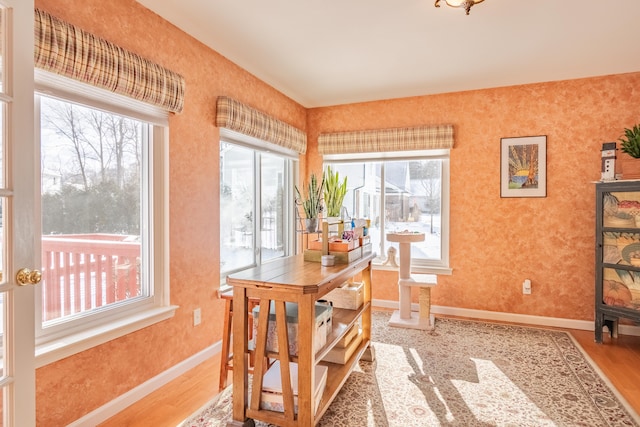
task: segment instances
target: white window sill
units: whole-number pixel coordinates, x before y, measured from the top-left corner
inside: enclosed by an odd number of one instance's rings
[[[116,321],[61,338],[44,343],[36,346],[36,368],[44,366],[102,344],[111,340],[121,337],[170,318],[173,317],[178,306],[172,305],[173,306],[157,307],[120,319]]]

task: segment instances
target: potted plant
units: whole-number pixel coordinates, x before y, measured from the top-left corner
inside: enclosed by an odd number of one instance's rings
[[[324,186],[324,179],[318,186],[318,180],[315,174],[311,174],[309,181],[305,190],[302,194],[295,185],[296,199],[296,203],[302,206],[305,216],[305,227],[308,232],[316,232],[318,227],[318,219],[319,215],[322,211],[322,198]]]
[[[636,179],[640,178],[640,161],[636,159],[640,159],[640,125],[636,124],[632,129],[625,128],[623,137],[619,139],[621,144],[620,147],[621,151],[630,157],[625,158],[621,158],[622,173],[624,179]]]
[[[342,208],[343,201],[347,191],[347,176],[341,183],[338,171],[333,172],[330,166],[328,166],[324,174],[324,203],[327,211],[326,213],[328,217],[340,217]]]

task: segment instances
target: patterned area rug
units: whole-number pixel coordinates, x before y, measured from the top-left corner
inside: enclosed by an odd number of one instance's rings
[[[389,312],[373,311],[372,342],[377,360],[371,363],[361,361],[318,425],[329,427],[370,427],[445,426],[640,426],[638,415],[623,402],[614,389],[587,360],[579,347],[567,333],[543,329],[451,319],[437,319],[434,332],[388,327]],[[224,427],[231,416],[231,387],[228,387],[211,402],[183,423],[180,427]],[[261,427],[268,424],[256,422]]]

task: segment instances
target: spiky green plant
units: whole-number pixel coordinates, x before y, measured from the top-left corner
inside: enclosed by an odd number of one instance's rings
[[[307,219],[317,218],[322,210],[322,198],[324,186],[324,179],[318,186],[318,181],[315,174],[311,174],[311,175],[308,183],[303,195],[295,185],[296,199],[296,203],[302,206]]]
[[[326,207],[328,217],[339,217],[342,209],[342,204],[347,192],[347,176],[341,183],[338,171],[334,173],[329,165],[325,171],[324,176],[324,203]]]
[[[625,137],[618,139],[621,143],[621,151],[628,154],[634,158],[640,158],[640,125],[635,125],[632,129],[626,128],[624,129]]]

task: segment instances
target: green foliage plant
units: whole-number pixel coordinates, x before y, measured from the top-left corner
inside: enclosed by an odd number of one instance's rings
[[[624,129],[625,137],[618,139],[621,143],[621,151],[628,154],[634,158],[640,158],[640,125],[635,125],[632,129],[626,128]]]
[[[347,192],[347,176],[341,183],[338,171],[333,172],[330,166],[325,171],[323,180],[325,184],[324,191],[324,201],[327,211],[327,217],[338,217],[341,215],[342,205]]]
[[[309,181],[306,188],[303,192],[304,194],[300,192],[297,186],[295,186],[296,198],[296,203],[302,206],[307,219],[317,218],[322,210],[322,199],[324,184],[324,179],[318,186],[318,180],[315,174],[311,174]]]

